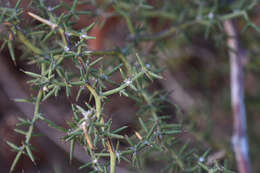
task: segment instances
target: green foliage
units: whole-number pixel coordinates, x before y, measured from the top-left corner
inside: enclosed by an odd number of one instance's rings
[[[188,36],[196,33],[202,28],[206,37],[215,32],[222,29],[221,22],[228,19],[240,18],[244,20],[243,33],[250,27],[259,30],[250,20],[249,14],[258,1],[246,1],[242,0],[233,2],[213,0],[209,1],[196,0],[187,2],[183,1],[156,1],[154,6],[145,1],[109,1],[101,5],[105,9],[112,6],[114,10],[112,15],[118,16],[126,21],[129,30],[128,43],[124,48],[105,51],[90,51],[85,41],[96,37],[88,35],[94,24],[89,25],[79,31],[72,28],[73,22],[82,14],[97,15],[95,11],[76,11],[76,5],[86,3],[98,5],[93,2],[75,0],[71,8],[63,2],[51,8],[46,6],[44,1],[32,1],[31,6],[37,11],[37,15],[43,19],[40,24],[20,27],[23,21],[21,16],[23,9],[18,7],[21,1],[18,1],[14,8],[1,7],[0,26],[1,39],[3,40],[3,48],[6,44],[12,59],[15,63],[14,41],[18,42],[30,64],[35,65],[40,69],[40,73],[27,71],[22,71],[32,79],[28,81],[38,92],[37,96],[28,101],[34,103],[35,107],[34,115],[32,120],[21,119],[18,127],[23,126],[27,127],[27,131],[23,131],[19,128],[14,131],[25,136],[25,140],[20,147],[10,142],[6,142],[17,154],[10,169],[12,173],[22,154],[27,155],[36,165],[30,142],[32,137],[38,134],[33,133],[36,121],[44,121],[52,127],[67,133],[63,140],[71,143],[70,160],[73,160],[74,143],[79,143],[92,159],[89,163],[85,163],[79,168],[91,167],[94,172],[115,172],[116,165],[122,161],[139,170],[144,170],[151,156],[156,157],[158,161],[163,163],[162,172],[233,172],[228,170],[228,166],[216,162],[210,165],[205,162],[208,152],[202,154],[188,144],[178,139],[177,134],[183,133],[183,126],[178,122],[173,122],[172,116],[163,114],[168,107],[172,110],[174,106],[167,100],[167,93],[162,91],[152,92],[148,89],[154,80],[163,80],[156,59],[148,59],[141,48],[140,43],[148,41],[154,41],[157,47],[162,48],[165,43],[160,41],[178,32]],[[123,130],[128,129],[127,125],[116,129],[111,129],[113,118],[105,122],[103,112],[105,104],[110,101],[109,97],[114,94],[119,94],[134,100],[139,108],[138,114],[139,129],[132,135],[123,134]],[[85,101],[85,106],[80,106],[76,104],[71,104],[74,116],[68,124],[69,128],[61,127],[44,117],[40,109],[40,104],[44,101],[48,103],[48,99],[65,93],[67,97],[71,97],[71,88],[79,88],[76,101],[80,98],[83,91],[87,90],[90,94],[89,99]],[[168,29],[154,34],[148,20],[155,17],[161,20],[156,27],[161,28],[165,25],[169,25]],[[112,79],[112,75],[119,72],[121,76],[121,82],[117,82]],[[65,13],[58,15],[54,11],[61,8],[70,9]],[[29,102],[23,98],[17,101]],[[65,67],[69,61],[70,68]],[[110,56],[110,58],[101,58],[104,56]],[[40,20],[33,16],[34,20]],[[99,58],[93,59],[93,55]]]

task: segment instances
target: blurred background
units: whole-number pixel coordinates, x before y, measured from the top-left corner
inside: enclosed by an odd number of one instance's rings
[[[210,148],[212,157],[227,158],[232,169],[236,171],[236,165],[230,139],[231,141],[233,123],[230,98],[230,76],[229,59],[225,36],[221,23],[214,25],[208,25],[212,28],[199,25],[192,25],[161,39],[142,42],[138,43],[144,55],[152,61],[156,61],[159,67],[166,67],[162,73],[164,80],[154,82],[154,89],[163,89],[170,92],[169,96],[171,103],[178,106],[178,118],[184,125],[186,133],[179,138],[191,141],[191,143],[205,149]],[[25,55],[17,42],[14,47],[17,60],[15,65],[12,61],[8,49],[4,48],[0,54],[0,172],[8,172],[16,153],[11,151],[5,140],[18,144],[23,140],[22,136],[14,132],[18,116],[25,117],[34,110],[32,106],[15,102],[14,98],[28,98],[36,92],[25,82],[29,79],[20,69],[28,71],[37,71],[36,67],[29,65]],[[259,158],[260,152],[260,115],[260,53],[260,32],[251,27],[243,30],[247,23],[242,17],[237,20],[237,28],[240,34],[242,52],[245,57],[243,62],[245,69],[245,99],[248,122],[248,134],[253,172],[260,172]],[[231,12],[235,9],[243,8],[250,3],[242,0],[238,1],[220,1],[216,10],[216,1],[203,2],[199,0],[182,2],[178,1],[164,1],[151,0],[146,3],[158,10],[173,10],[172,14],[176,17],[160,17],[161,14],[150,14],[149,18],[134,13],[139,7],[137,5],[127,9],[131,16],[132,21],[138,30],[156,34],[164,32],[172,25],[177,25],[185,20],[196,18],[214,18],[214,15],[223,15]],[[79,5],[78,10],[91,10],[95,15],[80,15],[80,19],[75,21],[74,29],[80,29],[91,24],[94,20],[97,24],[89,34],[97,39],[88,42],[90,50],[109,50],[117,47],[122,48],[127,47],[132,37],[128,30],[127,23],[123,16],[114,15],[119,10],[102,0],[93,2],[86,0],[87,4]],[[18,165],[17,172],[82,172],[78,169],[82,160],[76,158],[70,166],[68,154],[56,141],[62,138],[58,133],[48,133],[48,128],[44,131],[37,129],[37,132],[42,136],[33,138],[32,143],[36,148],[37,167],[33,165],[28,157],[22,157]],[[106,104],[106,112],[113,117],[117,117],[114,123],[118,126],[127,125],[135,129],[136,124],[135,111],[132,101],[118,96],[112,96],[110,104]],[[42,105],[51,115],[53,121],[60,125],[65,126],[67,120],[71,120],[72,113],[70,104],[74,102],[73,96],[67,100],[65,94],[47,102]],[[260,26],[260,5],[256,5],[250,12],[250,18],[255,26]],[[12,8],[15,4],[15,0],[0,0],[0,7]],[[25,11],[36,11],[30,7],[32,3],[28,0],[23,0],[21,4]],[[24,25],[36,25],[25,12],[23,15]],[[59,1],[49,1],[44,2],[50,7],[54,6]],[[0,33],[4,34],[5,30],[4,26],[0,23]],[[68,0],[65,2],[71,5],[72,1]],[[58,9],[55,13],[60,13],[63,11]]]

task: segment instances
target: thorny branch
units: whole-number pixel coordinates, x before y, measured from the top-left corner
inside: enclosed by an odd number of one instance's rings
[[[0,76],[0,84],[2,84],[4,90],[8,96],[8,97],[12,99],[19,98],[26,98],[28,97],[27,93],[23,90],[16,78],[12,73],[11,71],[3,61],[1,61],[0,66],[1,71]],[[49,128],[47,124],[42,122],[38,122],[35,126],[54,143],[68,153],[69,153],[70,149],[70,148],[69,144],[63,142],[57,137],[64,136],[65,134],[50,127]],[[59,122],[60,120],[54,117],[60,117],[56,115],[64,114],[62,113],[64,112],[60,110],[56,107],[54,107],[50,104],[43,104],[45,105],[41,105],[42,111],[47,119],[50,119],[55,122]],[[34,106],[30,104],[22,103],[18,102],[14,102],[16,105],[27,118],[31,119],[33,114]],[[90,157],[86,154],[83,148],[76,144],[75,146],[74,153],[74,157],[78,160],[82,162],[88,162],[90,161]],[[127,170],[120,167],[116,167],[116,171],[122,173],[130,173]]]

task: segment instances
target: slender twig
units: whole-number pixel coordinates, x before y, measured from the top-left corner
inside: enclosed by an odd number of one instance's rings
[[[100,117],[101,115],[101,98],[97,93],[94,88],[93,89],[90,85],[86,84],[86,86],[94,97],[96,106],[96,116],[98,120],[100,118],[101,121],[101,123],[104,123],[104,120],[102,116],[101,119]],[[116,163],[116,158],[115,153],[113,149],[112,145],[109,138],[108,140],[107,138],[106,145],[108,150],[110,154],[110,173],[115,173]],[[105,128],[101,129],[104,130],[104,129]]]
[[[51,22],[50,21],[43,18],[31,12],[26,13],[35,19],[49,26],[53,29],[57,28],[58,26],[58,25]]]
[[[128,86],[130,85],[126,82],[127,83],[125,83],[118,87],[114,89],[112,89],[103,93],[103,96],[107,96],[117,93]],[[144,70],[140,72],[135,76],[131,79],[129,79],[129,83],[131,83],[139,78],[145,74],[145,71]]]
[[[233,21],[228,20],[223,23],[226,34],[228,35],[227,44],[229,47],[230,66],[230,70],[231,76],[230,75],[231,94],[231,98],[233,114],[234,123],[233,124],[234,128],[232,140],[233,145],[238,169],[240,173],[250,173],[251,171],[250,161],[248,152],[249,148],[248,149],[247,129],[246,116],[244,98],[244,84],[243,77],[244,75],[242,63],[242,59],[243,57],[241,49],[239,46],[239,40],[235,25]]]
[[[40,104],[42,99],[43,91],[41,88],[38,93],[37,98],[35,104],[33,117],[30,124],[28,131],[26,134],[26,139],[23,145],[20,150],[17,154],[15,159],[12,164],[10,170],[10,172],[13,172],[22,153],[24,153],[25,148],[27,152],[27,153],[34,164],[36,164],[35,161],[35,160],[31,153],[31,149],[29,147],[30,143],[33,133],[33,131],[35,127],[35,123],[39,118]],[[45,69],[43,66],[42,69]],[[43,70],[42,73],[44,72]]]

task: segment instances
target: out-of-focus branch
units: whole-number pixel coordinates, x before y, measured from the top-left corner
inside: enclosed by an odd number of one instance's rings
[[[174,91],[169,94],[170,102],[175,103],[183,109],[183,111],[188,112],[192,110],[198,110],[202,109],[202,102],[204,101],[202,96],[200,93],[193,91],[191,93],[183,87],[181,83],[178,81],[174,75],[170,73],[169,69],[165,69],[163,73],[164,78],[168,80],[160,80],[159,82],[163,85],[166,90],[170,91]],[[166,54],[161,52],[158,54],[160,66],[167,66],[167,59],[169,59],[169,55],[172,58],[178,58],[182,56],[195,56],[199,57],[205,61],[210,64],[214,64],[214,58],[215,58],[213,53],[205,48],[200,47],[194,45],[194,46],[183,49],[182,48],[181,56],[180,56],[178,52],[174,57],[171,51],[167,53]]]
[[[233,124],[234,128],[232,140],[234,150],[238,169],[240,173],[250,173],[251,171],[250,161],[248,151],[247,129],[246,116],[244,100],[244,82],[243,78],[244,74],[242,62],[243,55],[240,47],[239,46],[239,40],[234,21],[228,20],[223,23],[224,25],[224,29],[228,37],[227,42],[229,48],[230,68],[231,77],[230,75],[231,94],[231,98],[233,115],[233,119],[234,123]]]
[[[180,83],[175,79],[175,77],[170,74],[169,70],[165,70],[163,73],[163,75],[167,81],[166,80],[162,81],[161,82],[165,89],[169,91],[173,90],[173,92],[168,96],[170,96],[170,100],[173,101],[173,100],[179,105],[180,105],[183,110],[187,111],[193,109],[191,108],[195,108],[195,103],[196,103],[193,97],[187,93]],[[199,102],[198,100],[197,102]]]
[[[169,37],[174,34],[178,31],[184,29],[193,25],[199,22],[195,21],[192,21],[190,22],[185,23],[178,25],[180,26],[176,26],[170,27],[170,28],[154,34],[146,34],[135,36],[128,38],[129,40],[134,41],[132,40],[147,41],[158,41],[166,38]]]
[[[128,40],[135,41],[133,40],[146,41],[157,41],[165,39],[171,36],[181,30],[183,30],[192,26],[196,24],[204,25],[208,25],[209,23],[209,21],[205,20],[191,20],[191,21],[184,23],[180,24],[177,26],[173,26],[160,32],[152,34],[144,34],[136,36],[133,36],[133,35],[128,38]],[[235,13],[226,14],[221,16],[217,16],[220,21],[230,20],[241,16],[247,16],[246,12],[244,11],[239,11]],[[163,14],[165,15],[160,15],[158,16],[163,18],[165,17],[174,20],[175,17],[170,15],[171,14]],[[167,17],[169,16],[173,17],[171,18]],[[154,15],[157,13],[152,14]],[[153,13],[149,13],[151,14]]]

